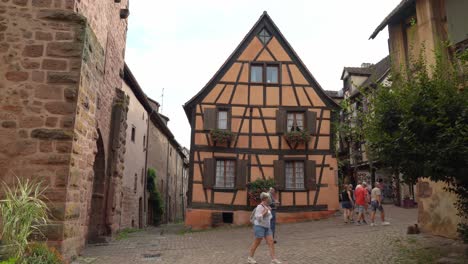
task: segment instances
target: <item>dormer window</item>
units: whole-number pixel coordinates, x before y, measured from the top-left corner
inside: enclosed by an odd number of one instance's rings
[[[264,27],[260,32],[258,36],[258,37],[263,44],[266,45],[271,38],[271,35]]]

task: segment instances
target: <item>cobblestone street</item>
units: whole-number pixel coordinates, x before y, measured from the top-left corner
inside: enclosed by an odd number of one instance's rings
[[[407,226],[415,223],[417,215],[417,209],[402,209],[389,205],[385,207],[388,215],[387,220],[391,222],[391,226],[383,226],[379,225],[375,227],[344,224],[341,216],[336,216],[331,219],[293,224],[283,224],[278,226],[278,243],[276,247],[278,258],[285,263],[341,263],[356,263],[365,257],[373,263],[399,263],[400,251],[396,241],[404,241],[408,239],[406,233]],[[126,239],[115,241],[106,246],[91,246],[86,249],[77,263],[115,264],[120,263],[221,263],[226,264],[245,263],[252,236],[251,228],[241,227],[237,228],[224,228],[200,232],[181,234],[160,234],[161,229],[154,228],[141,232],[133,233]],[[267,247],[263,242],[257,251],[255,258],[259,263],[270,263]],[[421,240],[424,235],[411,236]],[[449,240],[442,243],[454,243]]]

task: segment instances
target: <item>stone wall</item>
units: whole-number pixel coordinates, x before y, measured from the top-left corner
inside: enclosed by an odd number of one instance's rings
[[[120,4],[112,1],[70,0],[1,0],[0,10],[0,179],[11,185],[15,176],[41,179],[49,186],[47,194],[54,217],[53,221],[45,231],[49,243],[60,248],[67,258],[77,254],[86,243],[91,228],[95,228],[96,235],[110,235],[118,231],[120,221],[126,128],[126,99],[120,91],[122,85],[121,76],[124,66],[127,20],[120,17],[120,10],[128,6],[128,1],[122,0]],[[100,208],[102,224],[93,225],[92,209]],[[97,207],[94,198],[102,194],[102,198]],[[103,166],[95,166],[97,160]]]

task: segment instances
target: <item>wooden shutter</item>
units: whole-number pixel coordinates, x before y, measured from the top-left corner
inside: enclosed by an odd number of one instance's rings
[[[310,133],[310,134],[314,135],[317,133],[316,129],[316,125],[317,113],[313,111],[307,111],[306,114],[306,121],[307,129]]]
[[[316,162],[314,161],[309,160],[305,161],[305,185],[306,189],[311,190],[315,190],[317,189],[316,178]]]
[[[215,170],[216,160],[214,159],[204,159],[204,167],[203,184],[204,188],[209,188],[209,189],[213,188],[213,187],[215,183]]]
[[[236,163],[236,173],[235,186],[237,190],[244,190],[246,187],[248,172],[248,161],[246,160],[237,160]]]
[[[282,110],[276,110],[276,132],[278,133],[282,133],[286,132],[286,111]]]
[[[284,190],[285,188],[285,164],[284,160],[275,160],[274,163],[274,177],[276,185],[279,190]]]
[[[217,114],[217,112],[215,108],[209,108],[204,110],[204,130],[212,130],[216,128]]]

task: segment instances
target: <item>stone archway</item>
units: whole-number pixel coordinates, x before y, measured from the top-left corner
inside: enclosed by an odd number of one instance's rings
[[[104,144],[100,131],[98,129],[97,150],[93,167],[94,175],[92,193],[90,210],[89,215],[89,220],[88,243],[96,243],[101,242],[105,236],[109,235],[106,226],[106,212],[105,207],[107,200],[107,194],[108,184],[106,184],[106,168]]]

